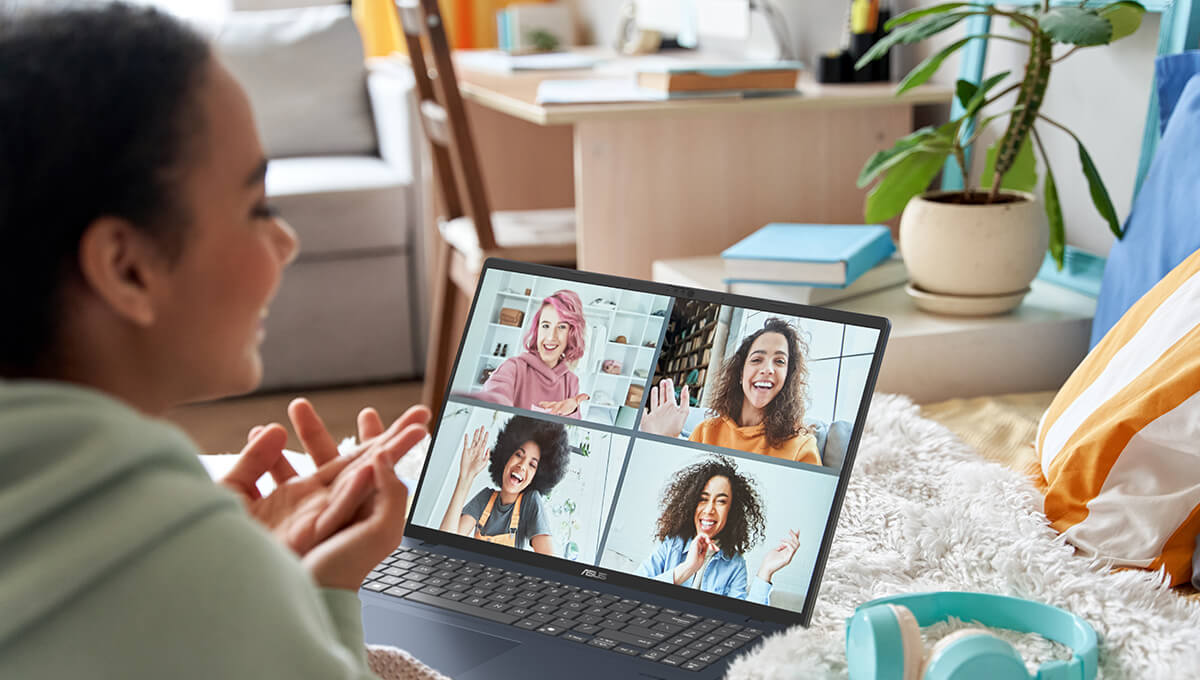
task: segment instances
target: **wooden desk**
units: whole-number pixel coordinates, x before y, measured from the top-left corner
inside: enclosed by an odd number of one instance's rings
[[[535,102],[538,83],[547,78],[567,79],[611,77],[611,65],[597,70],[498,74],[459,68],[458,76],[479,150],[488,197],[494,210],[575,207],[578,221],[579,269],[649,279],[653,260],[718,252],[769,221],[861,223],[864,192],[854,185],[865,159],[913,129],[913,105],[950,102],[954,91],[946,86],[921,86],[896,99],[892,84],[820,85],[803,78],[796,96],[743,99],[731,98],[639,103],[544,105]]]

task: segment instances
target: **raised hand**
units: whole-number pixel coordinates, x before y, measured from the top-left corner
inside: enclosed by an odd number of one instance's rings
[[[589,400],[590,396],[586,393],[581,393],[573,397],[558,401],[542,401],[537,403],[537,406],[554,415],[566,416],[576,412],[582,402]]]
[[[777,546],[768,552],[764,557],[758,573],[759,578],[769,582],[777,571],[790,564],[799,547],[800,543],[798,530],[790,530]]]
[[[481,426],[472,434],[464,435],[463,451],[461,459],[459,481],[468,484],[481,472],[487,467],[490,461],[490,450],[487,446],[489,436],[486,428]]]
[[[682,584],[696,574],[702,566],[710,550],[716,547],[709,536],[702,534],[697,534],[688,549],[684,561],[675,568],[673,574],[673,581],[677,584]]]
[[[679,401],[675,399],[674,387],[672,379],[664,379],[657,385],[652,387],[646,409],[641,419],[640,430],[672,438],[680,436],[689,412],[689,389],[687,385],[682,386]]]

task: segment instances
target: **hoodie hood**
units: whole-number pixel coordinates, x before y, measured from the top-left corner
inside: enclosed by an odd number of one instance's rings
[[[25,628],[46,617],[172,531],[212,511],[240,504],[235,496],[214,486],[197,458],[195,446],[179,429],[146,417],[101,392],[63,383],[0,380],[0,613],[0,647]]]

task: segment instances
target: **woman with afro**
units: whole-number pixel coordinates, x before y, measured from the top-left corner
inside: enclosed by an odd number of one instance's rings
[[[793,530],[765,555],[752,583],[748,582],[748,572],[743,555],[763,540],[765,529],[762,502],[751,477],[740,472],[732,460],[723,456],[713,456],[676,472],[667,487],[661,503],[662,511],[656,526],[657,549],[637,568],[640,575],[721,595],[768,605],[774,574],[790,563],[799,545],[798,531]]]
[[[690,435],[691,441],[816,465],[822,465],[815,435],[804,424],[804,403],[807,374],[803,345],[795,328],[782,319],[769,318],[763,327],[743,340],[736,352],[722,364],[709,408],[711,417],[699,424]],[[669,437],[679,437],[689,412],[688,386],[684,385],[677,403],[672,381],[668,379],[653,387],[641,424],[641,430]]]
[[[486,428],[480,427],[472,434],[465,435],[458,479],[441,525],[441,530],[511,547],[533,550],[545,554],[554,554],[548,513],[543,498],[564,476],[569,462],[570,449],[565,427],[560,424],[518,415],[510,418],[499,432],[494,447],[488,451]],[[491,478],[496,488],[484,488],[467,502],[467,495],[474,480],[485,467],[489,468]]]

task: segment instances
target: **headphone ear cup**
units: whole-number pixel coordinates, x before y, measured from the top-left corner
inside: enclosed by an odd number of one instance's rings
[[[850,680],[919,680],[924,657],[924,649],[920,634],[920,630],[915,618],[907,608],[889,604],[870,607],[857,611],[848,622],[846,648],[849,676]]]
[[[976,680],[983,677],[992,680],[1029,680],[1030,676],[1021,656],[1011,645],[981,628],[966,628],[952,633],[935,643],[920,676],[924,680]]]

